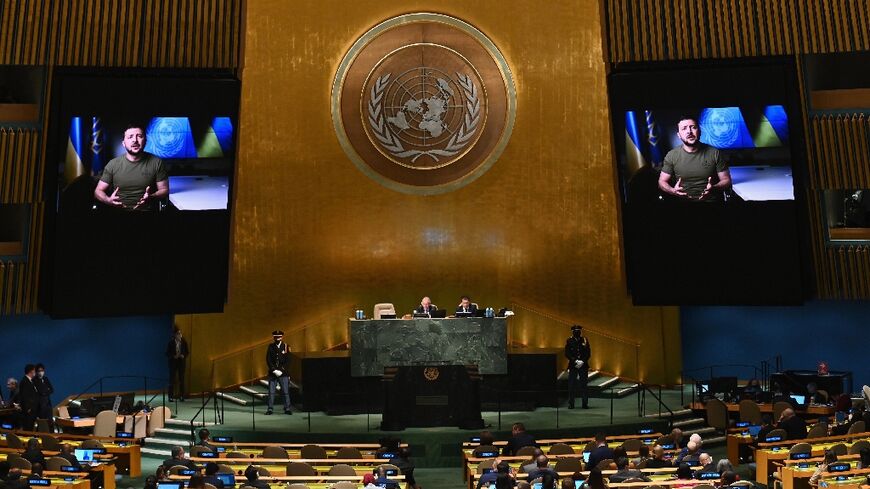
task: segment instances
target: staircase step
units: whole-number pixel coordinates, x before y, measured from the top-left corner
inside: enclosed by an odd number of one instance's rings
[[[703,436],[703,435],[710,434],[716,434],[717,432],[715,428],[706,426],[708,427],[703,427],[689,430],[685,430],[692,433],[696,433]]]
[[[591,380],[602,374],[601,373],[600,370],[596,370],[592,371],[589,371],[587,375],[587,380]]]
[[[619,383],[620,379],[617,377],[602,376],[604,380],[596,384],[590,385],[590,387],[595,388],[602,390],[607,389],[612,386]]]
[[[673,428],[680,428],[685,431],[684,427],[691,426],[699,425],[703,425],[706,421],[702,418],[690,418],[686,419],[682,419],[673,423]]]
[[[163,459],[171,457],[171,448],[164,449],[145,447],[141,447],[140,451],[143,456],[148,456]]]
[[[291,380],[288,379],[289,388],[292,390],[297,390],[301,392],[302,391],[301,387],[296,384]],[[265,386],[268,390],[268,380],[266,379],[259,379],[259,381],[260,385]],[[280,384],[276,386],[276,390],[280,391]]]
[[[243,392],[248,394],[253,395],[260,399],[264,399],[267,397],[267,393],[257,389],[246,386],[240,386],[239,389]]]
[[[639,384],[626,382],[627,383],[621,383],[615,387],[615,393],[616,397],[620,398],[625,397],[637,391]]]
[[[153,448],[161,446],[169,446],[167,447],[178,446],[188,447],[193,446],[189,439],[183,440],[169,438],[151,437],[147,437],[145,440],[145,445]]]
[[[705,447],[722,445],[722,444],[726,444],[727,438],[724,436],[717,436],[719,437],[714,437],[709,439],[705,439],[704,441],[704,445]]]
[[[217,392],[216,395],[219,397],[238,405],[245,406],[250,406],[252,401],[249,399],[245,399],[242,394],[236,393]]]
[[[680,418],[689,415],[693,414],[693,411],[689,409],[682,409],[673,411],[674,418]],[[645,417],[652,418],[665,418],[670,417],[670,413],[664,410],[660,415],[657,411],[649,414],[645,414]]]
[[[169,438],[173,436],[189,437],[190,433],[189,424],[188,429],[176,428],[161,428],[156,430],[156,433],[162,438]]]
[[[182,427],[187,427],[189,430],[190,424],[190,420],[188,419],[176,418],[165,420],[165,425],[169,426]],[[198,420],[195,424],[196,427],[203,426],[213,426],[216,424],[212,422],[206,422],[204,423]]]

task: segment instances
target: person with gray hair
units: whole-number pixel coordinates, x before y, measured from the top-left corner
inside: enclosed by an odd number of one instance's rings
[[[689,461],[698,461],[700,454],[700,446],[695,440],[690,440],[685,448],[680,453],[677,457],[675,461],[675,465],[679,466],[681,463]]]
[[[701,453],[698,457],[698,461],[701,466],[702,467],[695,471],[695,475],[697,478],[701,478],[701,474],[706,473],[714,473],[718,474],[712,457],[707,453]]]
[[[718,461],[716,465],[716,471],[721,475],[728,471],[734,471],[734,468],[730,460],[726,458],[723,458]]]

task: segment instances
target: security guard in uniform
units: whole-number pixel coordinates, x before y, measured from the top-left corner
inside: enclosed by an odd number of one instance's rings
[[[283,331],[277,330],[272,333],[274,342],[267,347],[266,361],[269,372],[268,376],[269,392],[266,415],[273,415],[273,407],[276,387],[280,385],[284,400],[284,414],[291,415],[288,372],[289,348],[282,340],[284,335]]]
[[[568,408],[574,410],[578,387],[582,398],[582,409],[588,409],[588,396],[587,387],[589,366],[588,363],[591,353],[591,349],[588,339],[582,336],[582,326],[578,325],[571,326],[572,336],[567,339],[565,347],[565,355],[568,360],[569,375],[568,384]]]

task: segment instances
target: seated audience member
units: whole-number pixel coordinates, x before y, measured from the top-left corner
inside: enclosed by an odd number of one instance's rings
[[[515,479],[508,474],[499,474],[495,480],[495,489],[512,489],[516,483]]]
[[[796,415],[794,410],[790,408],[786,408],[782,413],[777,427],[786,431],[788,440],[805,439],[807,435],[807,427],[806,423],[803,419]]]
[[[491,446],[495,444],[495,437],[490,431],[486,430],[480,433],[479,438],[480,438],[479,445],[487,445]]]
[[[405,476],[405,480],[408,488],[416,488],[417,486],[414,476],[415,465],[411,459],[411,452],[410,448],[405,447],[398,449],[397,456],[390,459],[389,463],[399,468],[401,474]]]
[[[628,459],[625,457],[618,457],[616,460],[617,471],[609,477],[609,482],[614,483],[620,483],[630,479],[639,479],[646,482],[650,482],[650,479],[644,475],[641,471],[628,468]]]
[[[541,483],[541,489],[556,489],[556,478],[550,473],[544,473],[541,478],[542,478]]]
[[[246,479],[243,485],[252,487],[258,489],[270,489],[269,483],[259,480],[259,474],[257,468],[251,465],[249,465],[245,470],[244,475]]]
[[[818,465],[812,476],[810,478],[808,483],[812,487],[817,487],[820,478],[827,472],[830,465],[834,463],[838,460],[836,453],[830,450],[826,450],[824,454],[824,458],[822,463]]]
[[[659,445],[653,446],[653,454],[652,458],[648,460],[646,468],[650,469],[654,469],[667,467],[671,467],[673,466],[671,462],[665,459],[665,451],[663,447]]]
[[[612,459],[615,461],[619,459],[620,458],[626,458],[628,461],[628,457],[627,452],[623,446],[617,446],[617,447],[613,449],[613,455]],[[632,466],[629,460],[629,467],[633,467]]]
[[[565,478],[561,480],[560,489],[575,489],[575,480],[572,478]]]
[[[72,446],[68,444],[62,444],[60,452],[58,456],[68,461],[70,465],[74,467],[78,470],[81,470],[81,465],[80,463],[75,455],[74,450]]]
[[[685,449],[681,452],[675,460],[675,465],[680,466],[678,465],[685,462],[694,461],[698,461],[700,454],[700,448],[698,444],[694,441],[690,440],[687,445]]]
[[[549,467],[549,462],[547,456],[541,453],[536,459],[536,466],[534,470],[528,473],[528,479],[530,482],[537,478],[542,477],[546,474],[551,474],[555,480],[559,478],[558,474],[554,470]]]
[[[718,461],[716,465],[716,472],[720,474],[724,474],[726,472],[730,471],[734,472],[734,468],[730,460],[726,458],[723,458]]]
[[[508,441],[503,451],[504,454],[510,456],[514,456],[519,449],[528,446],[538,446],[538,445],[534,437],[527,432],[523,423],[514,423],[512,427],[512,436]]]
[[[155,473],[155,478],[159,481],[163,481],[168,480],[168,476],[167,469],[162,465],[160,465],[156,468]]]
[[[726,471],[722,473],[720,481],[720,489],[731,487],[733,484],[739,480],[739,476],[733,471]]]
[[[761,384],[758,378],[752,378],[743,389],[743,399],[756,400],[758,395],[762,392]]]
[[[195,474],[191,476],[188,483],[187,486],[188,489],[205,489],[205,484],[204,477],[199,474]]]
[[[157,481],[158,481],[157,477],[153,475],[149,475],[145,480],[144,487],[143,489],[157,489]]]
[[[700,466],[695,472],[696,477],[700,478],[700,474],[707,473],[719,473],[714,462],[712,457],[707,453],[701,453],[698,458]]]
[[[170,469],[174,466],[184,466],[190,469],[196,469],[196,465],[190,460],[186,456],[184,449],[179,446],[174,446],[171,450],[171,458],[165,460],[162,465],[167,472]]]
[[[596,468],[601,461],[614,458],[614,453],[612,449],[608,447],[605,434],[602,431],[595,435],[596,448],[590,452],[587,466],[590,468]]]
[[[10,468],[9,462],[3,461],[0,464],[0,475],[5,475],[0,480],[4,489],[29,489],[29,484],[27,478],[22,477],[22,473],[20,469],[14,468]]]
[[[199,440],[196,445],[202,447],[206,448],[210,451],[217,452],[217,447],[211,444],[210,431],[205,428],[201,428],[198,433]]]
[[[399,448],[401,443],[400,439],[390,436],[379,439],[379,444],[382,446],[375,452],[376,458],[382,458],[381,456],[385,453],[398,453]]]
[[[220,467],[214,462],[208,462],[205,466],[205,476],[203,477],[204,483],[210,484],[214,486],[218,489],[224,489],[224,484],[216,475]]]
[[[31,438],[27,441],[25,450],[21,456],[33,464],[39,463],[45,465],[45,458],[40,446],[39,440],[36,438]]]
[[[757,442],[763,442],[772,430],[777,429],[773,422],[772,416],[768,414],[763,414],[761,427],[756,438]]]
[[[640,467],[641,464],[650,460],[650,449],[648,445],[643,445],[638,449],[638,457],[632,459],[630,464],[636,468]]]
[[[363,475],[362,481],[363,489],[379,489],[378,486],[374,485],[375,477],[373,473],[367,473]]]
[[[510,466],[508,462],[504,461],[497,461],[497,464],[494,466],[495,470],[491,472],[484,474],[478,479],[477,488],[479,489],[483,487],[487,488],[494,483],[500,474],[505,474],[510,475]]]
[[[674,478],[680,480],[688,480],[693,479],[693,472],[690,466],[685,463],[681,463],[678,467]]]
[[[399,485],[397,482],[388,478],[387,471],[386,467],[380,465],[375,471],[376,478],[375,485],[388,489],[398,489]]]
[[[581,489],[607,489],[607,485],[604,478],[601,470],[595,467],[589,471],[589,475],[581,487]]]
[[[531,462],[522,466],[522,471],[527,474],[528,474],[537,469],[537,459],[539,456],[544,455],[543,449],[536,447],[532,456]]]
[[[33,463],[31,467],[30,476],[32,478],[43,478],[44,468],[43,464],[39,463]]]
[[[859,453],[860,458],[857,465],[857,468],[862,469],[866,469],[870,468],[870,448],[863,448]]]

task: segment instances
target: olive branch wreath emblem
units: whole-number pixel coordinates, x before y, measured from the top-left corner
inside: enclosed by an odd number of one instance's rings
[[[466,99],[464,107],[465,111],[463,125],[451,137],[443,148],[424,151],[413,149],[406,149],[399,138],[391,132],[384,115],[382,99],[392,73],[386,74],[378,78],[372,86],[368,103],[368,121],[375,136],[389,153],[398,158],[411,158],[412,163],[422,156],[427,156],[438,162],[440,157],[451,157],[456,155],[470,142],[476,131],[480,122],[480,102],[477,89],[472,79],[468,76],[457,72],[457,82],[464,92]]]

